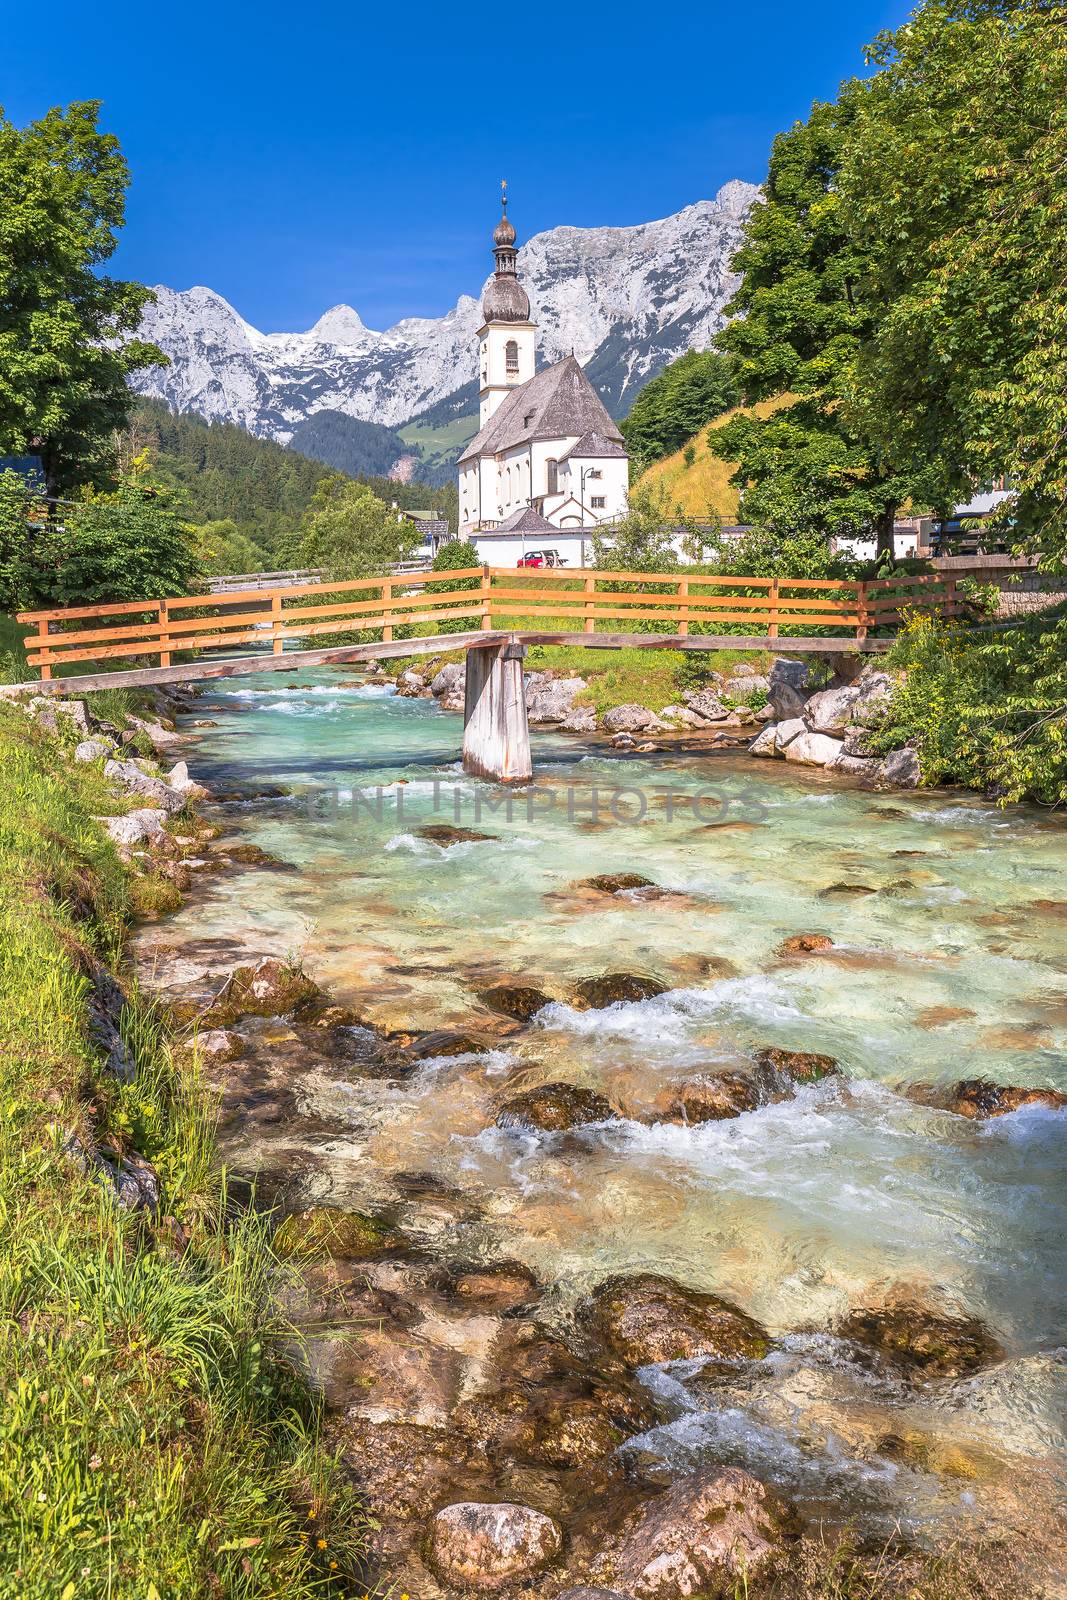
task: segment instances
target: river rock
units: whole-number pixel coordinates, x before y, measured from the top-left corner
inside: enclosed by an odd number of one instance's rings
[[[828,935],[816,933],[804,933],[787,937],[779,947],[779,954],[786,955],[821,953],[833,948],[834,942]]]
[[[806,730],[791,739],[785,747],[784,753],[786,761],[825,768],[835,761],[841,751],[840,741],[826,734]]]
[[[986,1079],[962,1080],[948,1089],[939,1086],[911,1085],[907,1092],[912,1098],[973,1120],[984,1120],[1009,1114],[1025,1106],[1041,1105],[1055,1110],[1067,1106],[1067,1095],[1048,1087],[1010,1086],[998,1085]]]
[[[790,1531],[790,1511],[775,1493],[739,1467],[718,1467],[702,1470],[675,1483],[666,1492],[630,1514],[594,1566],[592,1575],[617,1583],[637,1600],[707,1600],[739,1594],[742,1581],[747,1588],[784,1548]]]
[[[371,1259],[403,1244],[403,1239],[378,1220],[358,1213],[322,1206],[288,1214],[274,1233],[275,1252],[284,1257],[299,1256],[353,1260]]]
[[[79,762],[89,763],[110,757],[117,748],[114,740],[105,735],[96,735],[78,743],[74,751],[74,759]]]
[[[877,668],[866,667],[857,683],[858,694],[852,708],[850,722],[866,730],[875,727],[885,718],[894,690],[894,682],[889,674]]]
[[[628,1600],[618,1590],[608,1589],[601,1586],[588,1586],[584,1585],[574,1588],[568,1588],[559,1596],[557,1600]]]
[[[424,676],[409,669],[401,672],[396,681],[397,694],[404,697],[417,697],[422,693],[425,687],[425,681]]]
[[[562,1534],[555,1520],[529,1507],[511,1503],[489,1504],[474,1502],[460,1502],[439,1510],[433,1521],[430,1539],[430,1562],[439,1576],[450,1584],[484,1592],[493,1590],[541,1571],[558,1556],[562,1548]]]
[[[265,958],[255,966],[242,966],[235,969],[211,1007],[206,1020],[221,1027],[247,1016],[272,1017],[290,1015],[316,999],[321,992],[316,984],[298,968],[275,958]]]
[[[762,1359],[771,1345],[762,1327],[738,1308],[717,1296],[689,1289],[669,1278],[653,1274],[612,1276],[599,1285],[582,1309],[585,1322],[606,1346],[630,1367],[703,1356],[730,1359]]]
[[[807,731],[802,717],[797,716],[789,719],[778,721],[775,725],[775,747],[778,754],[784,754],[790,743]]]
[[[425,1060],[471,1054],[484,1054],[493,1047],[484,1038],[462,1030],[441,1029],[430,1031],[408,1041],[404,1047],[404,1055],[415,1060]]]
[[[162,779],[146,773],[136,762],[110,759],[105,762],[105,776],[129,793],[140,795],[153,802],[155,807],[173,815],[184,809],[187,801],[186,795],[168,785]]]
[[[882,1305],[852,1311],[839,1326],[838,1333],[845,1338],[876,1351],[884,1360],[922,1379],[968,1375],[1002,1359],[1005,1351],[978,1317],[955,1315],[927,1303],[921,1290],[898,1286]]]
[[[195,1047],[200,1057],[218,1063],[230,1062],[240,1057],[244,1052],[245,1042],[241,1035],[231,1030],[221,1028],[206,1030],[198,1034],[195,1039]]]
[[[843,753],[855,757],[871,757],[870,738],[870,733],[865,727],[851,724],[845,730],[843,736]]]
[[[595,732],[597,725],[596,713],[591,706],[575,706],[559,725],[562,731],[582,734]]]
[[[757,1108],[760,1103],[758,1088],[753,1079],[741,1073],[721,1072],[712,1074],[696,1074],[666,1087],[655,1098],[653,1105],[656,1120],[680,1121],[691,1124],[730,1119]]]
[[[26,704],[27,713],[47,732],[54,735],[58,734],[62,722],[78,734],[80,740],[88,739],[91,731],[85,705],[82,700],[57,698],[50,696],[34,696]]]
[[[808,663],[778,656],[772,663],[768,680],[768,699],[778,720],[785,721],[800,718],[811,687]]]
[[[456,825],[444,823],[422,825],[413,830],[415,835],[445,848],[459,843],[472,842],[485,842],[494,840],[496,836]]]
[[[888,753],[882,760],[879,772],[879,782],[887,787],[906,788],[916,788],[922,779],[918,753],[912,748],[902,748]]]
[[[98,817],[93,820],[99,822],[118,846],[129,848],[141,843],[159,841],[163,836],[168,813],[158,808],[139,808],[122,816],[114,817]]]
[[[520,1262],[505,1261],[490,1264],[453,1267],[446,1276],[445,1287],[447,1293],[461,1303],[497,1313],[508,1312],[529,1306],[540,1297],[540,1287],[534,1274]]]
[[[775,1047],[768,1047],[756,1053],[756,1062],[765,1074],[770,1075],[776,1092],[789,1091],[798,1084],[817,1082],[829,1076],[837,1076],[839,1072],[837,1061],[829,1055],[806,1052],[794,1052]]]
[[[703,723],[712,723],[721,721],[729,717],[729,710],[713,689],[705,688],[698,692],[685,697],[687,709]]]
[[[479,992],[478,999],[492,1011],[521,1022],[527,1022],[540,1010],[552,1003],[551,997],[535,987],[516,984],[500,983]]]
[[[210,793],[206,787],[198,783],[190,777],[187,762],[179,761],[166,776],[165,782],[188,800],[206,799]]]
[[[807,727],[814,733],[843,735],[860,695],[859,687],[843,686],[823,690],[811,695],[805,705],[803,715]]]
[[[465,662],[445,663],[434,676],[429,685],[432,694],[436,697],[450,696],[455,694],[462,695],[465,689],[466,669]]]
[[[172,728],[167,728],[160,720],[144,719],[132,714],[127,714],[126,723],[128,727],[145,735],[157,753],[163,753],[181,742],[181,735]]]
[[[635,1003],[667,993],[667,986],[651,976],[619,972],[581,979],[575,984],[573,1004],[579,1009],[602,1009],[616,1003]]]
[[[574,711],[574,701],[587,687],[586,681],[578,676],[562,678],[540,673],[531,673],[527,679],[525,689],[528,719],[532,723],[542,724],[561,723]]]
[[[628,703],[610,709],[603,714],[602,723],[605,730],[612,733],[631,733],[643,731],[647,729],[660,729],[663,725],[655,714],[644,706]]]
[[[827,766],[828,771],[863,780],[876,781],[880,776],[881,764],[877,758],[849,754],[842,745],[839,752]]]
[[[627,890],[657,887],[653,881],[637,873],[618,873],[601,874],[579,881],[579,887],[590,888],[611,895],[615,895]]]
[[[597,1092],[581,1086],[568,1083],[551,1083],[524,1092],[508,1100],[502,1107],[497,1119],[498,1126],[505,1129],[534,1129],[547,1132],[562,1132],[581,1125],[615,1119],[617,1114],[609,1102]]]
[[[749,754],[755,756],[773,758],[779,754],[777,739],[777,731],[778,725],[774,723],[767,723],[748,747]]]

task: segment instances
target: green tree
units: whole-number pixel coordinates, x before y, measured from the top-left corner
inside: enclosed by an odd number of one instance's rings
[[[483,564],[476,546],[471,541],[455,539],[442,544],[434,556],[432,570],[445,574],[472,568],[480,568]],[[480,602],[470,614],[439,618],[434,624],[434,630],[443,633],[466,631],[480,626]],[[423,591],[427,594],[480,590],[481,577],[452,578],[446,577],[438,582],[428,582]]]
[[[173,492],[149,480],[147,462],[140,460],[131,474],[121,478],[116,489],[104,495],[90,494],[83,503],[67,511],[57,536],[61,541],[59,564],[51,583],[50,598],[58,604],[90,604],[189,594],[203,573],[189,529],[181,518]]]
[[[1067,6],[1054,0],[925,0],[903,29],[879,36],[868,55],[879,71],[853,97],[856,120],[840,165],[841,202],[862,249],[865,293],[887,307],[855,358],[850,411],[866,434],[924,474],[929,502],[946,509],[977,482],[1007,475],[1019,491],[1010,512],[1020,533],[1061,563],[1067,556],[1067,68]]]
[[[674,538],[692,539],[698,536],[695,523],[670,503],[666,489],[660,484],[638,484],[631,490],[627,516],[601,531],[599,527],[592,535],[594,566],[607,570],[671,573],[677,571],[680,564]]]
[[[11,470],[0,471],[0,611],[13,613],[33,608],[50,596],[56,560],[56,533],[49,523],[43,502],[21,475]]]
[[[116,229],[123,224],[128,170],[115,137],[98,130],[99,103],[85,102],[54,110],[21,130],[0,114],[0,449],[8,453],[35,452],[41,456],[49,495],[64,493],[85,482],[103,483],[112,467],[112,432],[125,424],[131,400],[126,380],[131,373],[166,360],[157,347],[134,337],[152,292],[138,284],[112,279],[98,270],[116,249]]]
[[[283,558],[295,567],[323,569],[330,578],[341,581],[387,572],[395,563],[410,558],[420,541],[411,523],[384,504],[368,486],[338,474],[321,479],[302,524],[294,538],[285,542]]]
[[[258,572],[265,569],[265,554],[256,543],[240,530],[232,519],[221,519],[202,524],[191,530],[192,544],[204,572],[207,576],[216,577]]]
[[[874,533],[880,550],[891,548],[894,516],[911,486],[895,469],[889,451],[871,440],[842,403],[849,391],[851,365],[862,342],[869,337],[880,313],[877,304],[864,294],[866,258],[853,241],[837,188],[837,175],[853,119],[853,89],[847,84],[837,105],[817,104],[808,119],[775,138],[763,201],[752,209],[734,265],[742,282],[728,309],[732,317],[717,342],[734,361],[744,400],[749,403],[788,393],[792,401],[765,419],[741,414],[709,433],[709,446],[722,460],[739,462],[733,481],[742,488],[740,514],[744,520],[777,528],[844,536]]]
[[[668,366],[642,389],[629,414],[619,425],[630,453],[632,473],[636,477],[653,462],[681,448],[702,428],[736,404],[740,397],[732,362],[721,353],[689,351]]]

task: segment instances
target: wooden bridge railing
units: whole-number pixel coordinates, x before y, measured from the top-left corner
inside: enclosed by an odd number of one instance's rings
[[[613,635],[652,631],[680,640],[692,634],[742,633],[772,640],[784,635],[865,640],[870,632],[893,630],[913,608],[955,617],[966,610],[952,578],[921,576],[865,582],[591,570],[538,570],[536,575],[487,566],[442,573],[392,575],[337,583],[331,581],[24,613],[16,620],[34,630],[27,640],[28,661],[48,681],[56,665],[158,656],[160,666],[171,666],[173,655],[268,644],[280,655],[288,642],[358,631],[392,641],[395,628],[431,629],[460,622],[470,629]]]

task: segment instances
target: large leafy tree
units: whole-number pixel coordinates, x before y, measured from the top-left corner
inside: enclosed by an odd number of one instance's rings
[[[926,0],[904,28],[878,37],[869,55],[879,71],[852,98],[855,122],[840,163],[840,198],[860,245],[866,294],[886,307],[856,355],[848,410],[859,427],[926,477],[928,499],[945,507],[975,482],[1007,476],[1019,490],[1012,512],[1020,531],[1062,564],[1067,550],[1067,5],[1054,0]]]
[[[48,493],[55,496],[86,482],[103,482],[110,468],[112,432],[125,424],[130,403],[128,374],[166,359],[157,348],[134,336],[152,292],[139,285],[110,278],[99,270],[116,249],[116,230],[123,222],[128,170],[115,137],[98,130],[99,103],[85,102],[54,110],[21,130],[0,114],[0,450],[10,453],[33,452],[41,455]]]
[[[283,557],[296,566],[325,570],[328,577],[341,581],[387,572],[392,565],[411,556],[419,541],[412,524],[380,500],[367,485],[338,474],[321,481],[297,535],[283,543]]]
[[[880,549],[891,548],[894,514],[910,490],[910,482],[895,469],[892,452],[858,425],[845,405],[855,355],[876,324],[881,308],[864,290],[866,263],[844,216],[837,187],[839,167],[853,121],[853,89],[847,85],[838,105],[816,105],[808,118],[774,140],[763,201],[752,209],[734,265],[742,282],[728,309],[732,318],[719,337],[720,348],[732,357],[744,398],[748,403],[788,393],[791,402],[764,419],[740,414],[709,434],[710,448],[724,460],[739,462],[734,481],[742,488],[742,519],[778,528],[848,536],[874,532]]]

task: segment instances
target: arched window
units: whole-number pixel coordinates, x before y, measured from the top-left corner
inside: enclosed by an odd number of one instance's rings
[[[547,493],[551,495],[558,493],[558,461],[554,458],[549,458],[546,464],[547,476]]]
[[[507,341],[505,345],[505,357],[506,373],[511,374],[517,374],[519,370],[518,342],[513,339]]]

